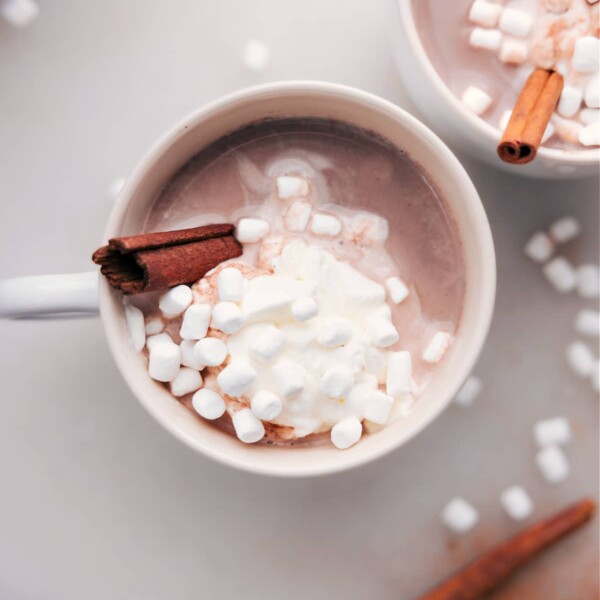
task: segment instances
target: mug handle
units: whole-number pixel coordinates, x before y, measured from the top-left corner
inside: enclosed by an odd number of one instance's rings
[[[55,316],[70,316],[78,314],[99,314],[98,285],[98,271],[84,273],[57,275],[45,275],[13,278],[0,281],[0,318],[18,318],[25,319]]]

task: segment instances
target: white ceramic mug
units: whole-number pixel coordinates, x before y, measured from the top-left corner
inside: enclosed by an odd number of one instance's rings
[[[248,471],[281,476],[301,476],[332,473],[366,463],[400,446],[430,423],[448,404],[472,369],[487,335],[494,304],[496,275],[494,249],[489,225],[477,192],[464,169],[442,141],[416,119],[393,104],[368,93],[340,85],[316,82],[286,82],[266,84],[234,93],[198,110],[172,129],[142,160],[123,189],[112,211],[105,234],[105,239],[138,233],[154,199],[173,174],[201,149],[232,130],[269,117],[309,117],[334,118],[378,133],[405,151],[426,170],[450,205],[463,243],[466,272],[466,290],[464,309],[455,342],[433,381],[424,391],[407,417],[372,435],[368,435],[348,450],[340,451],[331,446],[295,447],[247,445],[200,419],[173,398],[166,388],[148,376],[145,358],[133,350],[126,326],[121,298],[97,273],[66,276],[48,276],[10,280],[0,283],[0,316],[32,316],[51,313],[90,312],[99,306],[110,348],[120,371],[136,397],[163,426],[191,447],[222,462]],[[97,245],[90,240],[90,253]]]
[[[500,139],[500,131],[465,107],[445,83],[431,62],[421,41],[413,14],[414,0],[391,0],[395,14],[389,21],[390,39],[399,74],[412,100],[422,113],[428,123],[446,140],[473,158],[514,174],[545,178],[567,178],[598,175],[600,156],[600,149],[565,150],[541,146],[534,161],[524,165],[511,165],[504,162],[497,156],[497,146]]]

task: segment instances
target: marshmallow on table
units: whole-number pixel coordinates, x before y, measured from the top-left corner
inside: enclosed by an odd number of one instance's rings
[[[552,445],[560,445],[568,443],[571,438],[571,430],[569,421],[563,417],[557,417],[538,421],[534,426],[534,436],[539,447],[541,448]]]
[[[136,307],[128,304],[125,308],[125,316],[129,332],[133,347],[136,352],[142,351],[146,342],[146,334],[144,320],[144,316],[141,310]]]
[[[362,433],[362,425],[356,416],[351,416],[340,421],[334,425],[331,431],[331,440],[335,447],[342,450],[350,447],[360,440]]]
[[[286,229],[292,232],[299,233],[305,231],[309,221],[312,210],[311,206],[308,202],[299,201],[292,203],[285,215],[284,221]]]
[[[578,135],[578,139],[580,143],[584,146],[600,146],[600,123],[593,123],[581,128]]]
[[[271,421],[279,416],[282,410],[283,406],[281,399],[274,393],[264,390],[260,390],[252,397],[251,404],[251,412],[259,419],[267,421]]]
[[[320,387],[321,391],[331,398],[341,398],[347,395],[354,384],[355,379],[353,372],[350,368],[343,366],[339,366],[330,368],[326,370],[320,379]]]
[[[569,476],[570,468],[567,458],[558,446],[547,446],[538,452],[536,456],[536,462],[545,480],[550,483],[558,483],[563,481]]]
[[[179,285],[172,288],[162,295],[159,301],[159,309],[167,316],[172,317],[182,314],[192,303],[193,297],[193,293],[190,287],[186,285]]]
[[[220,302],[214,306],[212,313],[212,326],[227,334],[231,334],[240,330],[244,323],[244,318],[241,310],[239,306],[231,302]]]
[[[145,333],[149,336],[154,335],[160,333],[164,330],[165,326],[164,322],[159,318],[155,318],[146,322],[145,329]]]
[[[243,293],[244,280],[242,274],[238,268],[228,267],[220,271],[217,277],[217,284],[219,299],[221,301],[237,302],[241,300]]]
[[[525,520],[533,513],[533,503],[525,490],[520,486],[512,486],[503,491],[500,497],[501,503],[508,516],[517,521]]]
[[[567,348],[566,355],[567,361],[573,372],[577,375],[584,378],[588,377],[592,374],[596,360],[596,358],[587,345],[582,342],[572,342]]]
[[[400,278],[394,276],[386,279],[385,284],[388,290],[389,296],[394,304],[399,304],[405,300],[408,297],[409,293],[408,287],[405,284]]]
[[[546,277],[556,290],[561,293],[568,293],[574,290],[577,282],[576,273],[574,269],[568,261],[563,257],[556,257],[544,266],[543,271]]]
[[[226,394],[233,397],[240,397],[256,379],[257,373],[253,367],[247,362],[237,358],[222,370],[217,377],[217,382],[222,391]]]
[[[316,337],[317,342],[324,347],[337,347],[345,344],[351,339],[353,331],[352,323],[348,319],[337,317],[333,317],[322,321]]]
[[[480,379],[475,376],[470,376],[465,382],[453,400],[458,404],[464,407],[467,407],[473,404],[473,402],[480,393],[483,387]]]
[[[386,348],[396,343],[399,339],[399,335],[396,329],[390,320],[382,317],[370,317],[368,320],[367,331],[373,345],[380,348]]]
[[[335,216],[324,214],[316,214],[312,217],[310,229],[315,235],[332,236],[338,235],[341,231],[342,225],[339,219]]]
[[[291,313],[294,319],[300,322],[305,322],[318,314],[318,308],[317,304],[313,298],[308,296],[296,299],[291,306]]]
[[[39,15],[39,5],[33,0],[4,0],[0,8],[0,12],[2,16],[7,22],[16,27],[25,27]]]
[[[577,315],[575,323],[575,330],[582,335],[593,337],[600,337],[600,312],[589,309],[581,309]]]
[[[506,63],[516,65],[524,63],[526,61],[528,54],[528,47],[526,43],[516,40],[509,39],[503,41],[498,52],[498,56],[501,61]]]
[[[536,262],[544,262],[550,258],[554,252],[555,249],[554,244],[550,238],[543,232],[535,232],[525,246],[524,253],[532,260]]]
[[[442,521],[449,529],[457,533],[465,533],[472,529],[477,523],[479,519],[479,515],[477,510],[463,498],[458,497],[451,500],[444,508],[442,514]]]
[[[412,361],[410,352],[405,351],[394,352],[389,354],[388,359],[386,382],[386,391],[388,395],[395,397],[401,394],[407,394],[412,392]]]
[[[182,366],[189,367],[199,371],[203,369],[206,365],[195,356],[194,349],[196,344],[197,344],[196,340],[184,340],[180,343],[181,363]]]
[[[256,40],[250,40],[245,45],[242,58],[244,65],[249,69],[256,72],[261,71],[267,66],[270,56],[270,51],[268,46],[263,42]]]
[[[271,371],[276,386],[278,390],[285,398],[299,393],[303,391],[305,386],[302,368],[294,361],[287,359],[283,359],[275,364]]]
[[[237,225],[235,236],[238,241],[242,243],[256,243],[265,237],[270,231],[270,226],[268,222],[262,219],[252,218],[241,218]]]
[[[502,10],[499,21],[499,27],[501,31],[519,37],[527,37],[531,30],[533,22],[533,17],[528,13],[511,7],[507,7]]]
[[[149,346],[149,363],[148,370],[150,377],[158,381],[165,382],[169,382],[175,379],[180,369],[181,359],[181,355],[179,346],[172,342],[162,341]]]
[[[489,50],[497,50],[500,46],[502,39],[502,35],[500,31],[496,30],[477,28],[479,27],[473,29],[469,37],[469,44],[476,48],[481,48]]]
[[[598,298],[600,294],[600,269],[598,265],[593,265],[582,265],[576,269],[577,285],[577,293],[583,298]]]
[[[579,115],[580,119],[585,125],[589,125],[595,123],[600,123],[600,109],[592,108],[585,108],[580,111]]]
[[[596,108],[600,108],[600,75],[597,74],[590,78],[586,85],[584,97],[585,102],[586,106],[592,109]]]
[[[273,325],[269,325],[264,327],[252,342],[250,346],[250,352],[256,357],[265,361],[269,361],[279,354],[285,345],[286,337],[282,331]]]
[[[187,367],[181,367],[179,370],[175,378],[170,383],[171,392],[174,396],[179,397],[197,391],[202,385],[203,381],[201,375],[197,370]]]
[[[243,443],[256,443],[264,437],[265,431],[264,426],[260,420],[254,415],[250,409],[245,408],[235,413],[232,418],[233,425],[237,436]]]
[[[220,339],[211,337],[207,337],[200,340],[194,345],[193,351],[194,357],[197,362],[206,366],[213,367],[219,366],[224,362],[228,352],[226,344]]]
[[[276,181],[278,197],[283,200],[300,197],[306,197],[309,193],[309,189],[308,182],[303,178],[295,176],[279,176]]]
[[[598,70],[600,63],[600,40],[594,36],[582,36],[575,43],[571,63],[574,70],[580,72],[592,73]]]
[[[446,332],[438,331],[440,332],[435,333],[433,337],[423,353],[423,360],[426,362],[435,364],[441,360],[451,344],[452,336]]]
[[[364,418],[369,421],[381,425],[385,425],[389,417],[394,400],[394,398],[378,390],[375,390],[367,397],[365,405]]]
[[[195,411],[207,420],[214,420],[220,418],[224,413],[226,409],[226,405],[224,399],[217,393],[211,389],[203,388],[196,392],[192,398],[192,405]]]
[[[474,114],[479,115],[483,114],[492,104],[492,99],[486,92],[474,86],[468,86],[463,93],[461,100]]]
[[[211,306],[208,304],[191,304],[186,310],[184,314],[180,331],[180,335],[182,339],[194,340],[198,340],[206,336],[210,321],[211,315]]]
[[[473,23],[487,27],[494,27],[497,25],[502,9],[502,5],[492,2],[488,2],[484,0],[475,0],[472,5],[469,14],[469,21]]]
[[[553,240],[558,244],[563,244],[568,242],[577,237],[581,231],[581,225],[574,217],[566,216],[555,221],[549,228],[549,232]]]
[[[560,99],[557,106],[558,113],[565,117],[572,117],[577,113],[581,105],[583,97],[582,91],[578,88],[570,85],[565,85],[561,93]]]

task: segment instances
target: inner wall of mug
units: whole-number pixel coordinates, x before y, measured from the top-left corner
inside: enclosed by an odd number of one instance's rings
[[[239,93],[194,115],[176,128],[173,133],[155,147],[133,175],[111,217],[106,237],[135,234],[139,232],[155,198],[172,176],[198,151],[225,134],[258,120],[275,117],[314,117],[340,120],[378,133],[393,143],[421,165],[436,184],[450,207],[458,227],[463,246],[466,280],[463,314],[454,344],[430,385],[422,393],[408,416],[377,433],[363,437],[360,442],[348,450],[340,451],[331,446],[301,447],[246,445],[197,417],[171,396],[165,387],[149,378],[144,360],[130,345],[120,297],[109,288],[105,281],[101,281],[101,307],[109,341],[119,367],[130,387],[144,405],[164,426],[189,445],[225,463],[252,471],[289,476],[333,472],[365,462],[401,444],[420,430],[446,406],[470,371],[486,335],[492,308],[495,283],[494,257],[488,223],[475,190],[460,164],[435,136],[413,118],[396,107],[371,95],[347,88],[325,84],[291,84],[271,84]]]

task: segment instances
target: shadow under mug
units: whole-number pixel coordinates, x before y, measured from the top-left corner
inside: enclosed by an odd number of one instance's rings
[[[340,120],[377,133],[404,151],[427,172],[447,201],[455,219],[463,245],[466,276],[466,287],[463,312],[454,343],[432,382],[424,390],[408,416],[363,439],[351,448],[340,452],[331,445],[295,447],[244,444],[193,414],[171,396],[166,388],[149,377],[144,356],[134,351],[128,335],[121,298],[96,272],[70,275],[52,275],[19,278],[0,282],[0,317],[40,317],[49,315],[100,312],[110,348],[119,369],[133,393],[159,423],[192,448],[223,463],[252,472],[282,476],[321,475],[340,471],[366,463],[402,445],[429,424],[449,403],[474,366],[488,331],[494,305],[496,274],[494,248],[488,221],[477,192],[464,169],[443,142],[414,117],[388,101],[356,89],[331,83],[298,81],[266,84],[242,90],[222,98],[196,111],[173,128],[142,159],[120,194],[111,213],[105,233],[105,239],[139,233],[150,206],[167,181],[196,153],[225,134],[251,123],[274,117],[311,117]]]

